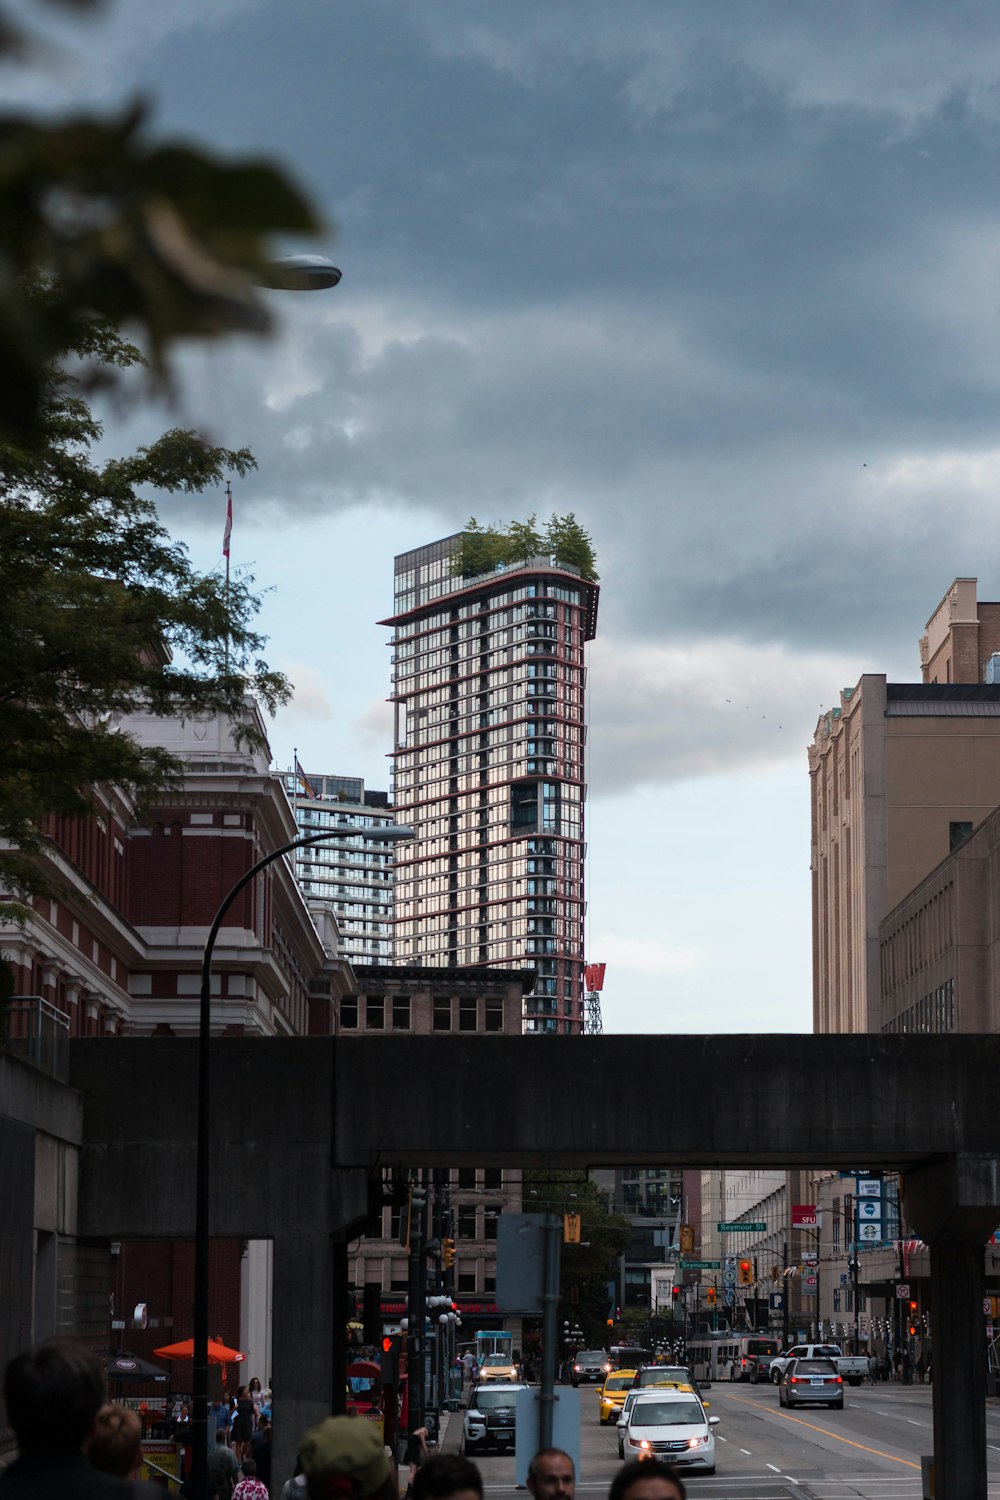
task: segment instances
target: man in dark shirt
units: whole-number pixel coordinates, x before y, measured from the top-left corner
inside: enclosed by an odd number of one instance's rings
[[[272,1438],[271,1425],[267,1417],[261,1416],[258,1420],[257,1428],[251,1439],[252,1456],[257,1466],[257,1476],[270,1490],[271,1479]]]
[[[8,1423],[17,1438],[19,1458],[0,1474],[0,1500],[162,1500],[162,1490],[150,1484],[136,1483],[94,1469],[84,1455],[84,1446],[93,1432],[96,1415],[106,1398],[104,1369],[100,1358],[74,1341],[50,1339],[13,1357],[5,1370],[3,1391]]]

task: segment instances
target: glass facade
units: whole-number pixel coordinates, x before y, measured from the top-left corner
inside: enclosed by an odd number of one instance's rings
[[[594,634],[598,587],[546,558],[533,559],[469,581],[450,573],[457,536],[396,557],[393,639],[393,695],[396,711],[393,800],[397,820],[415,827],[416,839],[397,852],[395,872],[395,953],[398,964],[533,967],[539,978],[524,1007],[527,1031],[581,1031],[584,896],[585,694],[584,645]]]
[[[355,963],[385,963],[392,960],[393,871],[394,845],[389,841],[371,838],[369,831],[397,821],[386,792],[366,792],[362,779],[324,775],[307,776],[294,768],[280,775],[291,800],[300,834],[320,833],[326,828],[343,826],[343,832],[329,841],[295,851],[295,874],[307,903],[320,903],[332,907],[337,917],[340,955]]]

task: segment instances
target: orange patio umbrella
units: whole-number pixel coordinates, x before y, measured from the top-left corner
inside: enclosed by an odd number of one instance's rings
[[[210,1338],[208,1342],[208,1362],[223,1365],[230,1363],[240,1363],[245,1361],[245,1355],[224,1345],[220,1341]],[[194,1358],[194,1339],[191,1338],[154,1350],[156,1357],[167,1359],[190,1360]]]

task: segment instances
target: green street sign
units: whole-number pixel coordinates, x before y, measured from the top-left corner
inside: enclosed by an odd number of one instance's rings
[[[767,1228],[766,1222],[724,1222],[717,1222],[717,1231],[722,1233],[747,1232],[765,1232]]]
[[[708,1259],[688,1260],[682,1259],[678,1263],[681,1270],[705,1269],[721,1269],[721,1261],[717,1259]]]

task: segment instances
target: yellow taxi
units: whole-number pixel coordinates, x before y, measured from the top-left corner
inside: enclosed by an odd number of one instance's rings
[[[517,1366],[512,1361],[509,1355],[501,1354],[494,1354],[486,1356],[479,1368],[478,1375],[478,1383],[483,1384],[493,1382],[516,1382],[519,1378]]]
[[[636,1370],[621,1369],[610,1372],[605,1378],[603,1386],[599,1388],[598,1393],[600,1400],[600,1422],[604,1425],[616,1420],[629,1390],[633,1388],[637,1374]]]

